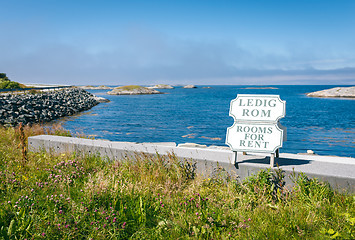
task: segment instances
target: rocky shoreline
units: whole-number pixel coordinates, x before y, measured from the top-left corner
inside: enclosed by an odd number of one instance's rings
[[[310,97],[332,98],[355,98],[355,86],[351,87],[337,87],[329,89],[318,91],[305,94]]]
[[[103,100],[82,89],[70,88],[56,91],[50,91],[33,94],[29,93],[25,94],[4,94],[0,95],[0,125],[10,125],[14,126],[20,123],[25,124],[39,123],[48,122],[61,117],[68,116],[87,110],[99,104]]]
[[[112,91],[107,92],[107,94],[112,95],[136,95],[153,94],[160,94],[162,93],[154,89],[140,86],[136,85],[129,85],[127,86],[123,86],[114,88]]]

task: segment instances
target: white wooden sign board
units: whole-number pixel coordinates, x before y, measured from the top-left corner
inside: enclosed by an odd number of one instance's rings
[[[274,156],[275,152],[282,146],[282,142],[286,140],[286,128],[280,125],[279,120],[285,116],[286,102],[280,99],[279,95],[260,95],[238,94],[236,99],[232,100],[231,102],[229,115],[233,117],[235,121],[232,127],[227,128],[226,144],[230,147],[232,151],[264,153],[271,153],[270,163],[273,167]]]
[[[279,128],[277,124],[272,124],[240,123],[235,123],[232,127],[227,128],[227,138],[226,142],[233,151],[251,152],[270,153],[275,153],[278,148],[282,147],[283,139],[283,130]]]
[[[277,122],[281,118],[285,116],[285,112],[286,102],[280,99],[279,95],[256,95],[242,94],[238,94],[236,99],[232,100],[230,106],[230,110],[229,115],[233,117],[237,121],[248,121]]]

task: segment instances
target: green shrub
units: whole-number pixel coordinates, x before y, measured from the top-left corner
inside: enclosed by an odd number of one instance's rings
[[[14,89],[23,88],[23,85],[19,83],[12,81],[7,77],[5,73],[0,73],[0,89]]]

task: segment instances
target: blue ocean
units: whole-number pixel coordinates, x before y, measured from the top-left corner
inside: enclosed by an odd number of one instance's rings
[[[233,118],[229,116],[230,101],[240,94],[269,94],[280,95],[281,99],[286,101],[286,117],[281,120],[281,124],[287,128],[287,140],[279,151],[291,153],[304,153],[309,149],[320,155],[331,155],[351,157],[355,157],[355,99],[325,98],[308,98],[305,93],[331,88],[336,86],[305,85],[288,85],[272,86],[268,89],[261,89],[251,86],[216,86],[198,86],[194,89],[185,89],[179,86],[172,89],[159,89],[166,94],[144,95],[108,95],[106,90],[88,90],[94,94],[109,99],[111,103],[101,103],[85,113],[66,118],[62,123],[64,127],[73,133],[83,134],[100,139],[105,139],[115,141],[144,142],[172,142],[181,143],[190,142],[209,145],[225,146],[226,129],[234,124]]]

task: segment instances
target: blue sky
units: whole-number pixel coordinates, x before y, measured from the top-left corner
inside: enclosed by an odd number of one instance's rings
[[[1,11],[0,18],[0,72],[6,72],[10,79],[25,83],[52,83],[81,85],[90,84],[109,84],[114,85],[137,84],[147,85],[160,83],[181,84],[355,84],[355,1],[349,0],[319,0],[275,1],[271,0],[259,1],[196,0],[144,1],[133,0],[129,1],[33,0],[0,0]]]

